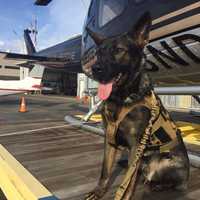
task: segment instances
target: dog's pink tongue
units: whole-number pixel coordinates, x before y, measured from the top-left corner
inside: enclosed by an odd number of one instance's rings
[[[112,89],[113,83],[111,82],[112,83],[104,84],[99,84],[98,91],[98,96],[101,100],[105,100],[108,99],[112,91]]]

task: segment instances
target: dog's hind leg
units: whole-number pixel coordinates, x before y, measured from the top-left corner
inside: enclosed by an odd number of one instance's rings
[[[151,189],[151,190],[155,191],[159,191],[171,189],[176,189],[177,187],[179,188],[184,186],[186,182],[185,179],[186,181],[185,174],[186,176],[186,171],[182,165],[180,162],[178,165],[178,157],[168,158],[161,158],[161,155],[156,156],[150,161],[149,168],[150,169],[148,174],[146,184],[147,182]]]
[[[101,174],[97,187],[91,192],[87,195],[86,194],[85,200],[97,200],[102,198],[107,191],[109,186],[110,180],[111,177],[113,164],[115,160],[117,150],[116,149],[116,148],[108,143],[107,138],[105,138],[104,156],[103,164]]]
[[[163,190],[170,189],[185,190],[187,187],[187,185],[189,177],[189,161],[185,147],[180,137],[179,139],[179,144],[171,150],[168,154],[164,153],[155,155],[152,156],[148,165],[147,170],[146,178],[149,185],[152,190]]]

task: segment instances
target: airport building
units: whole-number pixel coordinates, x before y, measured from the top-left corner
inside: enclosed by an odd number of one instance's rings
[[[77,94],[77,77],[78,77],[77,73],[67,72],[51,69],[45,69],[44,74],[42,81],[42,82],[45,87],[49,87],[53,89],[51,93],[57,94],[59,95],[76,96]],[[45,91],[44,92],[45,94]]]
[[[9,65],[11,66],[4,65],[0,65],[0,80],[19,80],[20,78],[20,67],[16,66],[13,66]]]

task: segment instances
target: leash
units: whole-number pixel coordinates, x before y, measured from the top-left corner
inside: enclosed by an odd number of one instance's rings
[[[135,150],[135,157],[133,162],[130,166],[127,172],[124,180],[118,189],[114,200],[124,200],[128,198],[126,192],[131,183],[133,184],[132,188],[135,190],[136,183],[137,177],[138,172],[143,155],[146,148],[151,135],[153,124],[157,117],[157,112],[159,108],[159,107],[156,102],[157,102],[156,98],[153,92],[152,93],[152,100],[151,117],[149,121],[149,123],[143,135],[143,136]]]

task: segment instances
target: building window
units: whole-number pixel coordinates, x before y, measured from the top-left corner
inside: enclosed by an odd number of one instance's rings
[[[5,69],[10,69],[19,70],[20,68],[16,66],[5,66]]]

